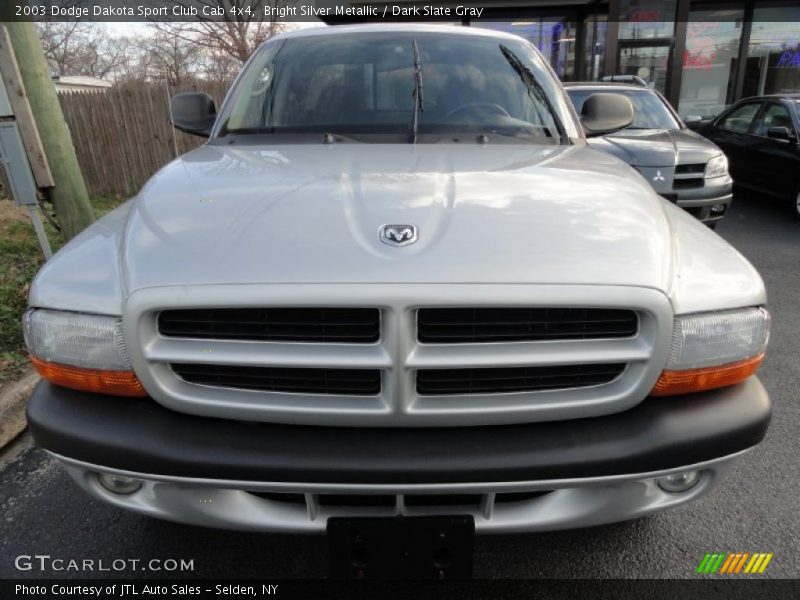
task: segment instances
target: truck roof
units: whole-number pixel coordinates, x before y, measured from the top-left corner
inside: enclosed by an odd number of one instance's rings
[[[566,88],[605,88],[622,89],[636,91],[652,91],[652,89],[648,87],[644,87],[636,84],[621,82],[563,82],[563,86]]]
[[[436,24],[393,23],[389,24],[364,24],[329,26],[304,28],[285,32],[269,39],[281,39],[324,36],[345,35],[356,33],[424,33],[433,32],[476,37],[488,37],[526,41],[523,37],[504,32],[477,27],[470,27]]]

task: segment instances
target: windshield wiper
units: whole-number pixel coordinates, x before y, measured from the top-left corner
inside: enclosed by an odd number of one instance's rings
[[[422,77],[422,69],[418,46],[416,40],[413,40],[414,76],[415,80],[414,95],[414,109],[410,129],[410,143],[415,144],[417,139],[418,119],[418,112],[424,112],[423,88]]]
[[[562,143],[566,143],[565,138],[566,137],[560,126],[555,112],[544,89],[530,70],[512,50],[501,44],[499,47],[504,57],[521,79],[538,112],[537,101],[544,103],[547,108],[550,112],[562,139]],[[534,97],[534,90],[539,97],[538,99]],[[540,112],[539,117],[543,117]]]

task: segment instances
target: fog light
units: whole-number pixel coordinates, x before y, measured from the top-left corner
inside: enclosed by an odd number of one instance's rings
[[[142,487],[142,481],[136,479],[123,476],[102,473],[98,475],[98,480],[105,489],[115,494],[124,495],[132,494],[137,491]]]
[[[716,204],[711,207],[711,212],[714,213],[720,213],[724,212],[726,208],[724,204]]]
[[[676,473],[656,480],[657,485],[664,491],[671,493],[680,493],[688,491],[697,484],[700,478],[700,471],[687,471],[689,472]]]

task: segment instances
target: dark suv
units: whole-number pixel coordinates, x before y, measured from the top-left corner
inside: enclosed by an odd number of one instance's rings
[[[565,83],[568,94],[579,115],[586,98],[599,92],[611,92],[624,95],[634,104],[635,116],[632,125],[615,133],[589,139],[591,144],[620,158],[638,170],[659,195],[677,204],[713,228],[726,213],[732,199],[732,180],[728,172],[727,159],[720,149],[713,143],[687,128],[665,98],[655,91],[632,81],[628,83],[609,82]]]
[[[800,94],[787,94],[783,95],[754,97],[742,100],[729,108],[711,122],[697,130],[721,147],[729,158],[738,185],[782,198],[791,199],[796,218],[800,219],[800,141],[798,134],[800,130]]]

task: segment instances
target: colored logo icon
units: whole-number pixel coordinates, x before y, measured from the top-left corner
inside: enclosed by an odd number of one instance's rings
[[[696,570],[696,574],[762,574],[765,570],[773,557],[773,553],[746,553],[706,553]]]

